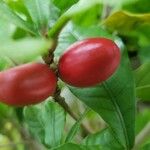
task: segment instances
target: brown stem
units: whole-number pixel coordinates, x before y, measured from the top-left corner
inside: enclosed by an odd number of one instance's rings
[[[60,104],[69,115],[76,121],[80,120],[79,119],[76,115],[76,114],[73,113],[66,102],[65,103],[65,99],[61,96],[60,97],[60,92],[61,92],[59,88],[57,86],[57,89],[54,96],[55,101]],[[84,136],[86,136],[90,133],[92,132],[82,123],[81,126],[84,131]]]
[[[58,40],[57,39],[53,40],[53,41],[52,45],[53,44],[51,48],[49,48],[48,53],[47,55],[43,56],[43,59],[47,65],[49,65],[53,63],[54,54],[53,53],[57,46],[57,44]]]

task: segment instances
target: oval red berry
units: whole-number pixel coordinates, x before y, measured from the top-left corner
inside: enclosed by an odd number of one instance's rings
[[[55,74],[53,72],[47,65],[39,63],[28,63],[30,64],[21,65],[4,71],[0,72],[0,101],[9,105],[20,106],[28,105],[38,103],[44,100],[55,92],[57,79],[56,78]]]
[[[112,40],[104,38],[90,38],[75,43],[69,47],[61,57],[59,61],[59,68],[58,66],[60,78],[65,82],[70,85],[77,87],[88,87],[93,86],[107,79],[114,73],[118,66],[120,62],[120,51],[118,47]]]

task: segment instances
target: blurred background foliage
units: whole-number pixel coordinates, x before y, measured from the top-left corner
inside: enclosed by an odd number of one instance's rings
[[[82,39],[88,35],[99,35],[111,36],[123,47],[127,49],[135,77],[137,93],[137,98],[138,104],[136,120],[136,135],[138,135],[146,126],[150,121],[150,43],[150,0],[99,0],[99,4],[92,7],[93,8],[88,9],[81,13],[76,13],[72,15],[72,19],[63,30],[59,38],[59,43],[55,52],[56,62],[62,52],[61,49],[66,49],[65,48],[74,41]],[[15,14],[11,14],[12,18],[5,15],[4,13],[10,13],[5,8],[6,6],[2,5],[0,0],[0,49],[0,69],[3,70],[12,66],[16,63],[22,63],[37,59],[40,60],[39,55],[45,53],[44,50],[48,47],[49,43],[47,41],[39,39],[32,39],[36,36],[41,37],[41,34],[45,34],[48,30],[52,28],[62,14],[66,12],[72,5],[78,2],[78,0],[50,0],[50,7],[49,12],[46,13],[45,17],[48,17],[48,22],[43,21],[43,24],[39,24],[34,18],[35,18],[28,9],[32,11],[28,3],[23,0],[4,0],[9,8],[22,19],[16,18]],[[27,130],[23,115],[22,108],[13,108],[0,103],[0,150],[40,150],[45,148],[32,137]],[[95,133],[107,126],[100,116],[96,115],[98,114],[91,110],[83,121],[84,125],[89,132]],[[78,117],[85,109],[85,105],[81,102],[69,91],[67,87],[63,87],[62,94],[66,101]],[[75,121],[68,115],[67,116],[64,136],[66,132],[68,132]],[[88,134],[81,128],[73,141],[79,142]],[[14,53],[14,57],[13,60],[2,55],[2,49],[9,49],[7,53]],[[143,148],[143,150],[150,150],[149,145],[150,135],[140,144],[142,145],[146,144]],[[24,60],[21,55],[17,55],[17,49],[25,48],[27,50],[24,54],[26,59]],[[26,26],[22,25],[25,20]],[[29,46],[26,46],[30,40]],[[94,26],[99,27],[98,30]],[[34,52],[36,48],[38,51]],[[33,33],[39,33],[37,35]],[[84,32],[86,30],[89,32]]]

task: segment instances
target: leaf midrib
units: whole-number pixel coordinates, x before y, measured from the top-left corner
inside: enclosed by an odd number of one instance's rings
[[[114,98],[112,94],[111,90],[108,85],[106,81],[104,81],[106,82],[102,84],[102,85],[108,94],[113,105],[119,117],[119,118],[123,131],[125,137],[126,145],[127,150],[129,150],[129,146],[130,148],[129,143],[128,136],[126,128],[124,119],[122,114],[117,103]]]

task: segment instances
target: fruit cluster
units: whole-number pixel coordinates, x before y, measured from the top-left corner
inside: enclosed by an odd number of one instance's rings
[[[88,87],[93,86],[102,82],[109,78],[113,74],[117,68],[120,62],[120,51],[116,44],[112,40],[104,38],[90,38],[75,43],[68,48],[65,52],[60,58],[58,66],[59,77],[66,83],[72,86],[79,87]],[[36,63],[30,63],[22,65],[0,72],[0,101],[9,105],[18,106],[23,106],[38,103],[44,100],[48,97],[54,95],[57,84],[57,78],[55,74],[46,64]]]

